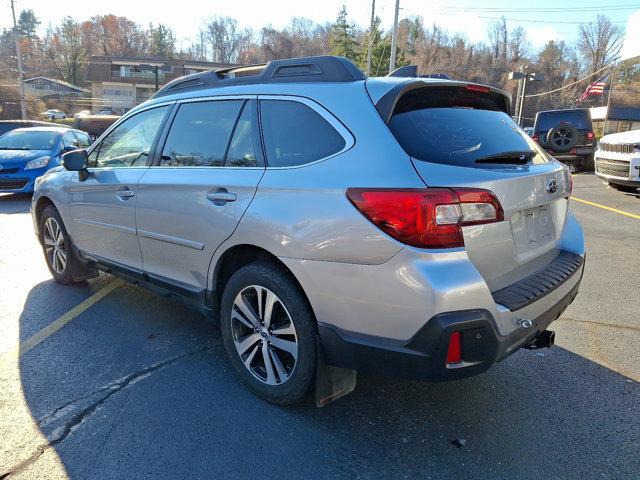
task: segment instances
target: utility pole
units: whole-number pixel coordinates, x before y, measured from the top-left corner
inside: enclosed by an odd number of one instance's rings
[[[391,52],[390,59],[389,74],[395,69],[396,60],[397,38],[398,19],[399,13],[399,0],[396,0],[395,5],[394,21],[392,33]]]
[[[373,37],[374,33],[375,21],[375,0],[372,0],[371,19],[369,37],[369,41],[367,55],[366,71],[366,75],[369,76],[371,71],[371,61],[373,42],[374,38]]]
[[[17,59],[18,79],[20,96],[21,112],[21,118],[26,121],[25,89],[24,91],[23,75],[21,54],[20,45],[20,37],[18,29],[16,20],[14,4],[14,0],[11,0],[11,7],[13,19],[15,42]]]
[[[522,80],[522,89],[520,99],[520,103],[517,122],[519,126],[522,126],[522,120],[526,90],[528,78],[528,77],[527,73]]]

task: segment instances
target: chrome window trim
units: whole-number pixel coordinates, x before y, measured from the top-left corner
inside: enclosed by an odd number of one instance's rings
[[[177,107],[183,104],[213,101],[240,100],[257,100],[257,94],[239,94],[235,95],[230,95],[205,96],[201,97],[191,97],[174,101]],[[177,169],[189,169],[190,171],[196,169],[223,169],[240,170],[244,171],[249,170],[264,170],[265,166],[251,167],[225,166],[173,166],[151,165],[148,167],[155,170],[160,169],[164,169],[173,171]]]

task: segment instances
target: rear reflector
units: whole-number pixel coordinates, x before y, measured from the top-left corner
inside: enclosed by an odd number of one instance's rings
[[[595,135],[593,131],[588,131],[586,134],[586,139],[591,141],[595,139]]]
[[[498,222],[504,220],[504,213],[498,200],[490,190],[467,188],[390,189],[349,188],[346,196],[360,212],[375,225],[393,238],[405,244],[422,248],[454,248],[464,246],[462,226],[477,225]]]
[[[456,364],[462,362],[462,347],[461,343],[462,339],[460,331],[456,331],[451,334],[447,352],[446,362],[449,366],[449,364]]]

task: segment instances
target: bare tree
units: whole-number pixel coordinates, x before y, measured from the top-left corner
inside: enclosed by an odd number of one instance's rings
[[[579,34],[577,45],[579,51],[583,59],[588,66],[588,71],[591,73],[597,71],[610,63],[616,59],[621,49],[624,36],[624,31],[620,26],[613,24],[609,18],[599,14],[595,23],[581,24],[579,27]]]
[[[509,36],[508,51],[509,60],[512,64],[520,62],[527,54],[530,47],[525,30],[520,26],[512,31]]]
[[[59,26],[54,29],[49,29],[43,41],[43,50],[44,54],[51,62],[60,78],[70,83],[77,84],[82,81],[82,73],[84,66],[84,62],[88,53],[82,41],[82,33],[80,25],[70,17],[66,17]]]
[[[215,62],[226,63],[232,63],[236,62],[241,53],[250,44],[253,35],[249,29],[239,29],[237,20],[233,18],[216,16],[207,21],[204,26],[204,30],[207,40],[211,47],[211,60]]]
[[[489,43],[491,48],[494,65],[498,65],[505,67],[507,63],[508,53],[508,44],[509,38],[506,20],[504,16],[500,20],[494,21],[489,25],[488,33]]]

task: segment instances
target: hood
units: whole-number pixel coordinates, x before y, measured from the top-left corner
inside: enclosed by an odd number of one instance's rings
[[[633,130],[629,131],[612,134],[604,135],[600,140],[600,142],[611,144],[640,144],[640,130]]]
[[[0,164],[7,163],[25,163],[27,162],[43,156],[53,156],[49,150],[0,150]]]

